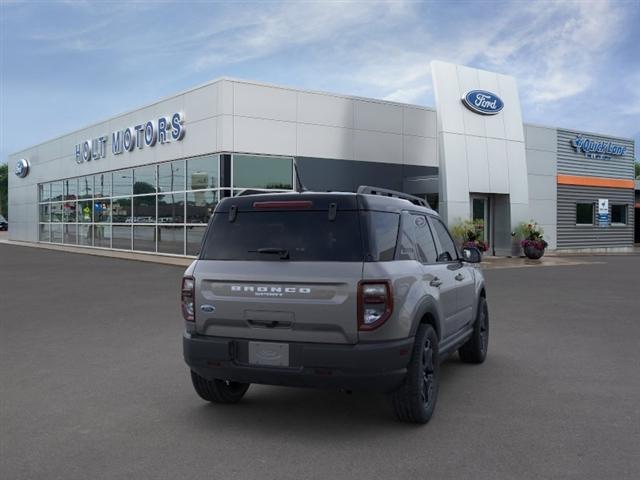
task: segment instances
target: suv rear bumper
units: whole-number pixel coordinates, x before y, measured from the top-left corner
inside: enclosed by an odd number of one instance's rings
[[[184,359],[191,369],[204,378],[261,384],[340,389],[379,392],[387,392],[399,387],[405,377],[413,345],[413,338],[387,342],[363,343],[351,345],[306,343],[289,343],[290,367],[255,366],[248,363],[248,348],[249,340],[195,335],[185,332],[183,339]]]

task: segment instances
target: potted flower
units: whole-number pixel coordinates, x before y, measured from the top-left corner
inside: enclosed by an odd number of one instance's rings
[[[524,251],[526,257],[530,259],[540,259],[543,255],[548,244],[543,237],[543,229],[537,225],[537,223],[532,220],[530,222],[521,224],[519,229],[523,238],[520,243]]]
[[[460,220],[454,224],[451,230],[454,237],[457,241],[459,247],[465,248],[476,248],[482,252],[486,252],[489,247],[488,243],[482,239],[482,234],[484,230],[484,226],[482,221]]]

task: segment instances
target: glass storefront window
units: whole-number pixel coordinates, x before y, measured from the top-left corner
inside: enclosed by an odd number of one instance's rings
[[[77,244],[77,224],[73,223],[69,224],[63,224],[63,243],[73,245]]]
[[[183,160],[178,161],[163,163],[158,166],[158,191],[163,192],[184,191],[185,187],[185,161]]]
[[[39,193],[39,201],[42,202],[46,202],[50,200],[50,197],[51,185],[48,183],[44,184],[40,184],[38,189]]]
[[[133,249],[139,251],[155,252],[155,227],[147,226],[134,226]]]
[[[78,179],[70,179],[63,182],[64,190],[64,198],[67,200],[73,200],[77,199],[78,191]]]
[[[94,235],[94,241],[93,245],[96,247],[111,248],[111,225],[94,225],[93,233]]]
[[[186,211],[187,223],[200,223],[207,224],[214,210],[217,203],[217,193],[214,191],[196,191],[196,192],[187,192],[187,206]]]
[[[158,253],[166,253],[180,255],[184,255],[184,234],[185,230],[183,226],[178,227],[174,226],[158,226]]]
[[[576,225],[593,225],[594,221],[594,203],[578,203],[576,206]]]
[[[233,188],[245,188],[276,189],[291,190],[293,187],[293,159],[285,157],[275,157],[244,155],[233,155],[232,160],[233,184]]]
[[[51,204],[51,221],[54,222],[62,222],[63,218],[63,203],[57,202]]]
[[[84,199],[88,198],[92,198],[93,194],[93,176],[86,176],[78,178],[78,190],[79,198]]]
[[[185,197],[185,193],[170,193],[172,194],[158,195],[158,223],[184,223],[184,213],[185,205],[184,201]]]
[[[78,227],[78,244],[85,246],[92,246],[93,244],[92,239],[93,233],[93,225],[87,225],[79,224]]]
[[[156,165],[151,166],[147,166],[134,169],[133,195],[156,193]]]
[[[132,219],[131,214],[131,197],[126,197],[124,198],[114,198],[112,201],[112,223],[131,223]],[[114,238],[115,236],[115,230],[114,232]]]
[[[39,207],[39,221],[42,222],[50,222],[50,204],[46,203],[44,204],[40,204]]]
[[[107,223],[111,222],[111,199],[101,199],[99,200],[94,200],[93,207],[94,223]]]
[[[63,222],[76,222],[77,214],[76,216],[77,206],[77,202],[73,201],[68,201],[63,204]]]
[[[85,223],[92,223],[92,201],[79,201],[77,209],[77,216],[78,222]]]
[[[94,176],[94,185],[95,189],[94,193],[96,198],[110,197],[111,195],[112,173],[105,173],[103,174],[99,174]]]
[[[186,255],[190,255],[194,256],[199,254],[203,237],[206,229],[206,227],[196,227],[188,226],[186,233]]]
[[[131,230],[132,226],[112,226],[112,248],[116,249],[120,249],[131,250],[131,236],[132,232]]]
[[[156,195],[146,195],[144,196],[139,196],[133,197],[133,223],[156,223]]]
[[[44,242],[50,242],[50,224],[46,223],[47,224],[40,224],[39,231],[39,241]]]
[[[63,241],[63,225],[59,223],[60,224],[52,224],[51,227],[51,242],[54,243],[62,243]]]
[[[210,155],[202,157],[190,159],[187,160],[187,190],[192,190],[217,188],[218,184],[218,169],[219,155]]]
[[[51,197],[50,197],[52,201],[58,201],[63,200],[63,184],[60,180],[60,182],[52,182],[51,185]]]
[[[112,193],[114,197],[119,196],[127,196],[132,194],[132,180],[133,182],[132,170],[128,169],[129,170],[122,170],[113,172],[113,178],[112,183],[113,187],[113,191]]]

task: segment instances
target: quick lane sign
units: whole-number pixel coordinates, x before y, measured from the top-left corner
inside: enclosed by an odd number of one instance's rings
[[[176,112],[169,118],[164,116],[154,120],[113,132],[110,137],[106,135],[87,140],[75,146],[75,159],[78,164],[106,157],[108,141],[111,140],[111,151],[113,155],[119,155],[125,152],[131,152],[137,148],[152,147],[158,144],[165,144],[174,141],[181,141],[185,136],[184,113]]]
[[[606,140],[596,140],[578,135],[575,139],[571,140],[570,143],[577,153],[583,153],[585,157],[596,159],[609,159],[613,156],[623,156],[626,151],[626,147]]]

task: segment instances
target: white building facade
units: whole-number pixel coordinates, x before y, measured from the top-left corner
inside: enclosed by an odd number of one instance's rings
[[[441,62],[432,63],[436,108],[303,90],[232,79],[221,79],[10,155],[9,205],[10,239],[181,256],[196,255],[208,221],[218,200],[246,189],[274,191],[295,189],[294,161],[306,189],[351,191],[364,184],[404,191],[427,199],[450,224],[466,218],[482,221],[491,254],[510,254],[512,246],[511,232],[519,222],[534,219],[543,226],[551,249],[627,249],[632,247],[635,214],[634,143],[628,139],[526,124],[522,120],[516,81],[511,77]],[[608,217],[598,216],[597,206],[600,199],[610,199]]]

